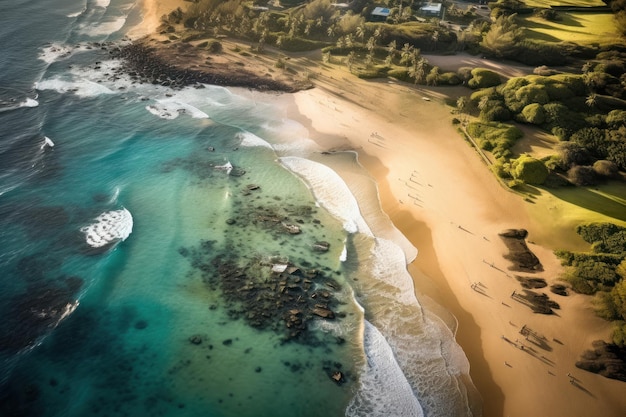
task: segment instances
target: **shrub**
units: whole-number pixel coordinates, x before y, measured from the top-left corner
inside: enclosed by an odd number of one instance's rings
[[[613,343],[622,348],[626,347],[626,321],[618,321],[614,324],[614,328],[612,336]]]
[[[485,150],[491,151],[496,158],[508,158],[511,154],[510,149],[516,141],[523,136],[522,132],[514,126],[495,122],[473,122],[468,125],[467,132],[474,137],[480,147]]]
[[[619,167],[614,162],[606,160],[597,160],[593,165],[593,170],[599,175],[605,177],[612,178],[616,177],[619,171]]]
[[[574,166],[568,170],[567,175],[569,181],[574,184],[579,186],[592,185],[596,185],[598,181],[598,177],[596,173],[591,166]]]
[[[501,82],[500,76],[496,73],[492,71],[482,68],[476,68],[471,71],[472,77],[468,82],[468,86],[473,89],[484,88],[496,86],[500,84]]]
[[[541,104],[537,103],[533,103],[524,107],[521,114],[522,114],[524,121],[530,123],[539,125],[544,123],[546,118],[545,116],[545,112]]]
[[[548,94],[544,85],[536,84],[532,84],[525,86],[518,89],[515,94],[518,101],[522,103],[522,107],[534,103],[545,104],[549,102],[549,98]]]
[[[457,85],[461,84],[462,81],[460,77],[454,72],[446,72],[439,75],[439,81],[438,79],[439,84],[444,85]]]
[[[587,165],[592,163],[592,158],[587,149],[576,143],[572,142],[560,142],[556,148],[559,154],[561,163],[562,163],[561,168],[566,170],[575,165]]]
[[[530,156],[525,154],[520,156],[520,157],[512,162],[511,167],[511,174],[513,178],[518,179],[528,184],[535,185],[539,185],[543,184],[548,176],[549,172],[543,162]]]
[[[608,114],[606,118],[606,122],[609,126],[614,127],[618,127],[621,125],[626,125],[626,111],[622,110],[613,110],[608,113]]]
[[[499,100],[489,100],[484,108],[480,112],[480,119],[487,122],[498,121],[502,122],[507,121],[511,119],[511,115],[510,111],[506,108],[503,102]]]
[[[555,82],[545,84],[545,90],[549,97],[549,101],[561,101],[575,96],[574,92],[568,88],[566,84]]]

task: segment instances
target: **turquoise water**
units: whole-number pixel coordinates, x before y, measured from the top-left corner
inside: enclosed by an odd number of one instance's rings
[[[0,296],[0,416],[371,416],[470,415],[465,388],[459,382],[468,365],[448,328],[416,301],[401,249],[372,235],[352,194],[332,169],[313,160],[319,154],[310,141],[298,141],[307,131],[295,121],[287,120],[262,96],[212,86],[178,91],[134,83],[124,75],[111,79],[119,65],[97,42],[122,41],[123,33],[140,19],[139,8],[130,1],[53,1],[3,3],[0,36],[6,54],[0,61],[0,170],[0,277],[3,289]],[[337,154],[328,160],[342,166],[359,166],[353,154]]]

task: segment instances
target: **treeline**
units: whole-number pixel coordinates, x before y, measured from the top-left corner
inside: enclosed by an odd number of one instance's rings
[[[556,251],[557,256],[561,259],[563,265],[567,266],[564,278],[570,283],[573,290],[583,294],[595,295],[594,302],[597,314],[601,317],[614,322],[613,342],[622,347],[626,346],[626,228],[610,223],[594,223],[578,226],[576,230],[579,235],[591,245],[591,252]]]
[[[467,131],[478,140],[482,148],[493,153],[497,160],[493,170],[512,186],[522,183],[538,185],[549,179],[548,186],[570,183],[577,185],[594,185],[605,179],[624,177],[620,172],[626,171],[626,74],[625,54],[603,53],[595,60],[587,62],[582,69],[582,74],[557,73],[546,67],[537,68],[534,75],[512,78],[504,83],[496,85],[497,75],[487,70],[473,70],[480,75],[478,85],[467,83],[471,87],[480,87],[468,98],[456,102],[459,114],[469,114],[480,119],[469,124]],[[527,155],[515,160],[510,148],[520,136],[509,123],[514,122],[534,125],[556,136],[560,141],[555,150],[555,154],[538,161]],[[484,140],[491,135],[495,140]],[[503,126],[508,128],[502,135]]]

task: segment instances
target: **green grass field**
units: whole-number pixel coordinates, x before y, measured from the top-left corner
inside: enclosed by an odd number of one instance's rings
[[[595,187],[575,187],[549,188],[536,189],[537,194],[530,198],[532,202],[529,207],[529,211],[539,226],[540,236],[532,237],[536,242],[554,248],[587,251],[589,246],[576,234],[575,229],[578,224],[597,222],[607,222],[626,227],[626,188],[622,182],[614,181]]]
[[[560,42],[564,41],[576,43],[581,45],[600,44],[600,45],[616,43],[620,42],[613,14],[608,13],[560,12],[562,20],[555,22],[551,22],[541,18],[533,16],[525,17],[520,17],[520,26],[525,27],[527,38],[547,42]]]

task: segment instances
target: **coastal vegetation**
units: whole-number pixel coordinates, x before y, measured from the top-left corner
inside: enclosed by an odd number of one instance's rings
[[[576,231],[591,247],[590,252],[556,251],[557,255],[567,267],[565,278],[570,284],[574,291],[584,294],[594,295],[594,302],[597,314],[606,319],[614,322],[613,343],[621,347],[626,347],[626,228],[610,223],[592,223],[578,226]]]

